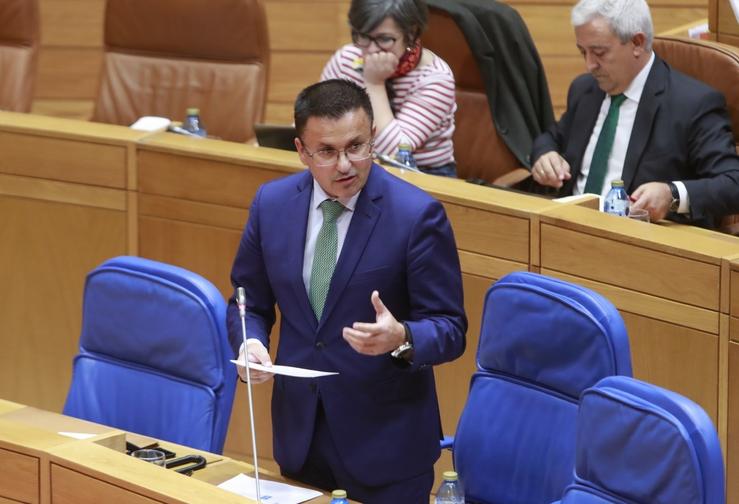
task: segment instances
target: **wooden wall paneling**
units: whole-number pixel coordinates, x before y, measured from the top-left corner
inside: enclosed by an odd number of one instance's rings
[[[103,57],[101,48],[84,47],[80,48],[54,47],[42,47],[39,55],[35,97],[49,99],[55,98],[60,99],[93,100],[97,93],[99,75]]]
[[[313,51],[334,53],[341,45],[351,42],[347,18],[349,1],[324,1],[294,0],[292,1],[265,1],[267,17],[271,51],[275,52],[292,51],[309,52]]]
[[[734,262],[731,264],[730,281],[730,306],[729,311],[732,317],[739,317],[739,260]],[[737,339],[739,340],[739,335],[737,335]]]
[[[2,265],[3,289],[7,294],[0,305],[0,332],[3,336],[4,350],[0,354],[0,397],[55,411],[61,410],[71,378],[72,360],[78,349],[77,343],[81,327],[82,295],[85,275],[105,259],[126,253],[126,217],[124,212],[87,206],[2,196],[0,200],[0,243],[13,245],[0,248],[0,261]]]
[[[105,0],[40,0],[41,41],[42,47],[87,47],[100,48],[103,43],[103,28]]]

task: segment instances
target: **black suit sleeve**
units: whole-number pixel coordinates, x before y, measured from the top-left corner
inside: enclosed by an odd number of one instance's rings
[[[733,135],[723,96],[716,91],[704,95],[696,107],[696,111],[691,119],[691,126],[689,138],[689,165],[695,169],[695,179],[684,181],[690,200],[691,219],[698,221],[712,216],[722,216],[739,212],[739,157],[736,153]]]

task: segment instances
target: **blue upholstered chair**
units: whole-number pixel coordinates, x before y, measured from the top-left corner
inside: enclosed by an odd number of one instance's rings
[[[228,341],[225,319],[226,305],[220,293],[209,281],[185,269],[137,257],[118,257],[107,261],[89,273],[85,284],[80,352],[74,359],[72,381],[64,410],[65,414],[212,452],[222,452],[233,402],[236,379],[235,367],[228,360],[233,357]]]
[[[638,503],[661,504],[721,504],[725,502],[722,454],[717,434],[710,419],[701,407],[681,395],[648,383],[625,377],[608,377],[584,392],[579,408],[575,473],[575,481],[564,493],[562,504]]]
[[[478,371],[472,377],[468,398],[458,424],[453,447],[454,464],[464,486],[467,503],[522,504],[548,503],[560,498],[572,478],[575,455],[575,427],[580,393],[608,375],[631,375],[631,366],[628,339],[623,321],[615,307],[602,296],[579,286],[538,274],[517,272],[505,276],[492,286],[486,294],[477,358]]]

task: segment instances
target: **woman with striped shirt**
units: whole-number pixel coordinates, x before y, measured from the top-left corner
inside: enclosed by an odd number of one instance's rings
[[[348,15],[354,44],[341,47],[326,65],[321,76],[321,80],[337,78],[350,80],[365,87],[372,103],[377,131],[374,147],[376,151],[393,157],[402,142],[410,145],[419,168],[426,173],[456,177],[452,139],[454,128],[454,114],[456,110],[454,77],[450,68],[441,58],[421,46],[420,36],[427,24],[427,8],[423,0],[353,0]]]

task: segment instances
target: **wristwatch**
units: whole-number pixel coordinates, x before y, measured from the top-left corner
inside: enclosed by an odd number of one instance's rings
[[[670,212],[675,213],[678,211],[680,203],[680,196],[679,191],[677,187],[673,182],[669,182],[668,185],[670,189],[672,198],[671,203],[669,209]]]
[[[398,359],[402,359],[409,360],[409,358],[412,354],[414,348],[411,333],[407,324],[403,322],[405,333],[405,341],[397,348],[391,352],[391,357]]]

